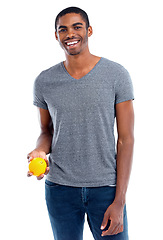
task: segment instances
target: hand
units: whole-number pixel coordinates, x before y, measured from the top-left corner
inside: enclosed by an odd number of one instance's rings
[[[104,215],[103,221],[101,226],[101,230],[102,230],[107,226],[108,220],[110,220],[110,224],[109,228],[105,231],[103,231],[101,236],[104,236],[117,234],[121,232],[123,232],[123,208],[125,207],[116,202],[113,202],[107,209]]]
[[[38,157],[42,158],[46,161],[47,167],[45,173],[40,175],[40,176],[37,177],[37,180],[40,180],[45,177],[43,176],[46,175],[49,173],[49,162],[48,160],[45,152],[35,149],[36,150],[34,150],[27,155],[28,162],[32,161],[32,159]],[[28,171],[27,174],[28,177],[32,176],[33,174],[32,172]]]

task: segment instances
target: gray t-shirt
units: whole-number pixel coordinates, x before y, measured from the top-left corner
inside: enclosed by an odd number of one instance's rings
[[[91,71],[79,80],[72,77],[65,68],[63,62],[60,63],[42,72],[36,79],[34,85],[34,104],[40,108],[49,110],[53,122],[54,132],[49,160],[50,164],[50,171],[47,176],[47,180],[64,185],[80,187],[96,187],[116,184],[116,151],[114,131],[114,124],[116,115],[115,106],[118,103],[134,99],[132,82],[128,72],[124,67],[119,64],[102,57]]]

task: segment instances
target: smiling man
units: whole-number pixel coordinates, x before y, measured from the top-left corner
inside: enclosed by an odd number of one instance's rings
[[[68,49],[67,53],[69,53],[71,55],[76,55],[80,53],[82,51],[79,48],[80,44],[81,45],[82,38],[79,34],[79,36],[75,38],[69,39],[66,38],[66,40],[63,39],[63,44],[60,45],[62,46],[66,45],[68,47],[64,50]],[[59,32],[61,37],[64,34],[63,33],[66,33],[67,29],[68,30],[67,26],[62,26],[62,25],[58,27],[58,31],[56,32],[56,39],[58,39],[57,33],[58,32]],[[79,22],[72,24],[72,26],[70,26],[76,30],[81,30],[83,27],[83,23]],[[85,43],[87,43],[87,37],[88,39],[87,33],[84,37],[85,39]],[[75,21],[75,14],[73,17]],[[62,35],[60,34],[62,33]]]
[[[133,155],[134,137],[134,113],[132,101],[134,99],[132,83],[129,74],[125,68],[119,64],[105,58],[96,56],[90,53],[88,45],[88,38],[92,35],[92,31],[87,14],[81,9],[75,7],[71,7],[63,10],[57,15],[55,23],[55,36],[65,53],[66,60],[42,72],[36,79],[34,85],[34,103],[39,109],[41,132],[37,142],[36,148],[27,155],[30,162],[34,157],[41,157],[45,159],[48,165],[46,171],[45,190],[47,207],[55,240],[82,240],[85,215],[86,213],[89,226],[95,240],[107,239],[108,240],[128,240],[128,232],[126,206],[125,200],[131,169]],[[114,125],[115,118],[116,118],[118,139],[115,146]],[[44,174],[36,178],[39,180],[43,178]],[[32,176],[32,172],[28,172],[28,176]],[[50,153],[49,159],[45,156]]]

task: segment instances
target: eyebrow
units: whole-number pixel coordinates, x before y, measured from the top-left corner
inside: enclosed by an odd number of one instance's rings
[[[78,23],[74,23],[73,26],[80,25],[84,25],[80,22],[76,22]]]
[[[84,25],[80,22],[76,22],[78,23],[74,23],[72,26],[80,25]],[[58,30],[62,28],[67,28],[67,26],[62,25],[60,26],[59,26]]]

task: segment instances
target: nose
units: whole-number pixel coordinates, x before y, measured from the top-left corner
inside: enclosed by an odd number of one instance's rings
[[[69,30],[68,28],[67,34],[67,38],[73,38],[75,35],[74,31],[71,27]]]

